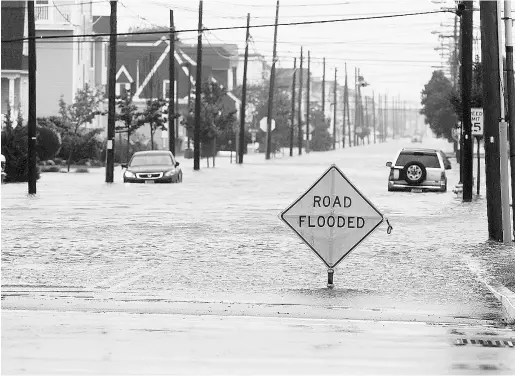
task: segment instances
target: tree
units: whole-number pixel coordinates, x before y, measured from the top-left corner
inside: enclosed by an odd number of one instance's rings
[[[46,127],[38,126],[37,128],[36,149],[37,157],[43,161],[51,159],[55,157],[59,151],[61,147],[61,140],[59,134],[52,129]]]
[[[330,120],[325,118],[324,114],[322,113],[321,109],[317,108],[312,108],[310,111],[310,117],[311,123],[313,127],[311,134],[310,148],[314,151],[327,151],[332,149],[332,137],[328,130],[330,126]]]
[[[104,96],[102,92],[91,88],[87,83],[84,88],[77,90],[74,99],[73,104],[67,105],[61,96],[59,103],[59,111],[62,121],[62,133],[61,133],[63,145],[67,145],[68,155],[68,171],[69,171],[73,155],[83,136],[95,136],[99,133],[95,130],[86,129],[86,124],[91,124],[96,116],[105,113],[99,110],[101,103]]]
[[[143,113],[139,111],[137,106],[133,103],[133,93],[129,91],[123,95],[118,97],[116,103],[119,111],[115,116],[116,120],[122,123],[124,125],[119,125],[115,127],[116,132],[121,133],[127,133],[127,152],[129,152],[130,146],[130,138],[132,134],[144,124],[141,118]],[[129,158],[129,155],[127,155],[127,162]]]
[[[455,126],[457,121],[456,113],[452,103],[453,89],[450,81],[441,70],[433,71],[431,80],[426,84],[422,93],[422,98],[421,103],[423,107],[420,112],[425,116],[425,123],[428,124],[437,137],[443,137],[452,142],[452,130]]]
[[[472,108],[476,107],[480,108],[483,107],[483,103],[482,92],[483,88],[482,81],[482,66],[480,61],[476,61],[473,66],[472,88],[471,93],[470,104]],[[451,98],[451,102],[453,106],[454,110],[459,121],[462,121],[463,114],[462,113],[462,107],[461,92],[456,88],[452,93]]]
[[[216,153],[216,139],[222,134],[231,134],[236,121],[235,111],[227,109],[224,103],[224,100],[228,91],[219,84],[215,82],[206,82],[202,85],[201,108],[200,131],[200,141],[203,146],[204,154],[207,156],[211,155],[213,158],[213,167],[214,165],[214,157]],[[182,121],[190,133],[193,134],[195,125],[195,115],[191,113]],[[207,148],[215,152],[209,153]],[[207,162],[209,168],[209,159]]]
[[[275,128],[272,132],[272,150],[278,150],[282,147],[288,146],[290,141],[291,113],[291,88],[287,88],[276,86],[274,88],[274,102],[272,118],[275,120]],[[265,80],[262,84],[256,85],[248,85],[247,88],[246,102],[247,102],[246,110],[247,116],[252,113],[253,123],[257,125],[260,120],[268,115],[269,82]],[[261,144],[259,148],[264,150],[264,144],[266,141],[266,133],[261,130],[257,134],[256,140]],[[235,88],[234,94],[239,98],[242,99],[242,86]]]
[[[147,105],[145,109],[141,115],[141,120],[142,124],[149,124],[150,129],[151,147],[152,151],[154,148],[154,135],[157,129],[161,129],[163,131],[167,130],[166,124],[167,118],[162,116],[169,112],[165,109],[168,103],[165,99],[153,99],[147,101]]]

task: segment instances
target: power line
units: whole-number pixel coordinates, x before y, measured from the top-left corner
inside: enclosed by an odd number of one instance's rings
[[[278,26],[292,26],[333,23],[382,19],[406,17],[433,14],[448,13],[450,10],[438,10],[436,11],[432,11],[407,13],[388,15],[363,17],[312,21],[305,21],[282,23],[278,23]],[[111,36],[111,33],[96,33],[92,34],[73,35],[65,36],[60,35],[36,36],[34,39],[38,40],[47,39],[74,38],[97,37]],[[147,31],[143,32],[134,32],[116,33],[117,36],[146,35],[159,34],[163,34],[165,31]],[[228,30],[243,29],[247,26],[232,26],[228,27],[204,28],[204,31]],[[2,43],[8,43],[28,40],[31,38],[19,38],[8,40],[1,40]],[[194,32],[198,33],[198,29],[184,29],[172,31],[174,33]],[[274,27],[274,24],[263,24],[259,25],[252,25],[251,28],[255,28]]]

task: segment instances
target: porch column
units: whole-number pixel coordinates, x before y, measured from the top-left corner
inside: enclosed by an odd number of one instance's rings
[[[14,108],[15,88],[15,78],[8,77],[9,83],[9,104],[11,108],[11,112],[12,111],[16,110]]]

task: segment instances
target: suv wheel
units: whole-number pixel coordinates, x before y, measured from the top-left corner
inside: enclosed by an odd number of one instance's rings
[[[416,185],[420,183],[425,180],[426,176],[426,170],[425,166],[421,163],[416,161],[408,162],[404,167],[403,171],[404,173],[404,177],[407,183],[411,185]]]

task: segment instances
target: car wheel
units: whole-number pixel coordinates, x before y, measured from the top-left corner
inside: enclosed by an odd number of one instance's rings
[[[182,174],[181,172],[178,176],[176,183],[182,183]]]
[[[445,186],[441,188],[440,192],[445,193],[443,192],[447,192],[447,183]]]
[[[425,166],[421,163],[416,161],[408,162],[404,167],[403,171],[404,173],[404,177],[407,183],[411,185],[416,185],[420,183],[425,180],[426,176],[426,170]]]

